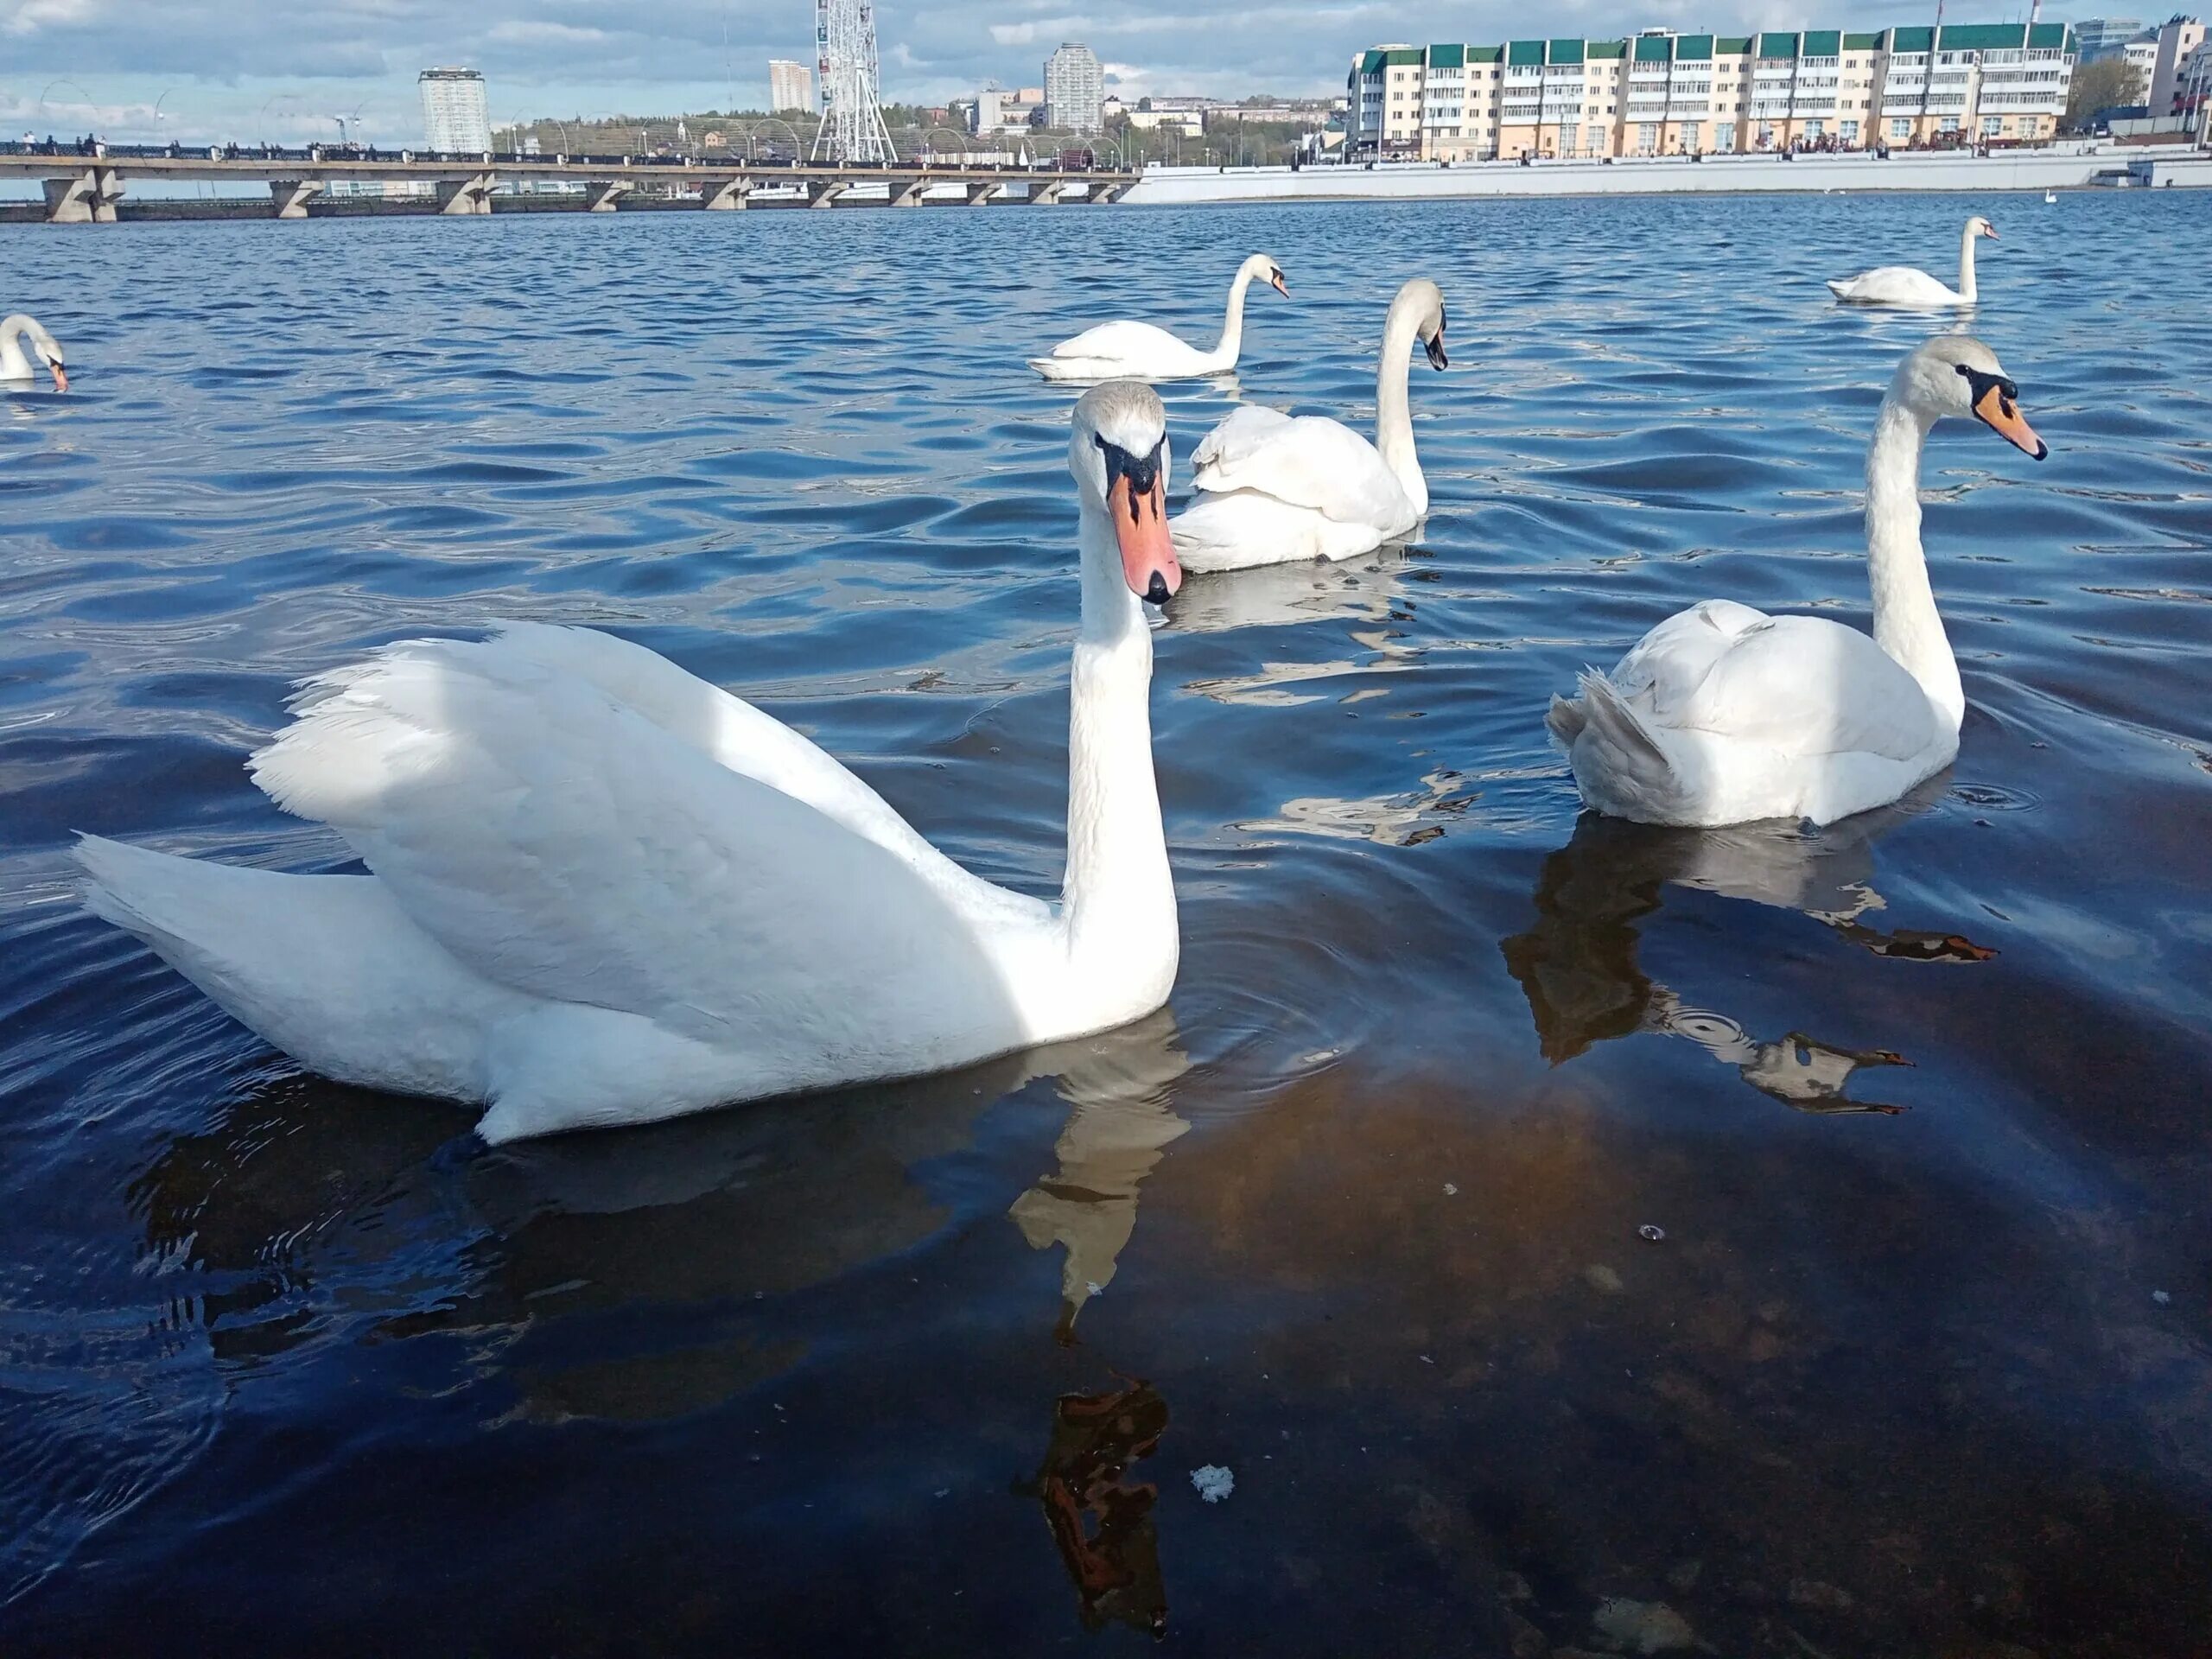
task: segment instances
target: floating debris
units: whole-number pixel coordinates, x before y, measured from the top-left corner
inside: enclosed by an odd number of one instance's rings
[[[1443,1192],[1446,1196],[1457,1196],[1459,1190],[1455,1184],[1447,1182],[1443,1185]]]
[[[1663,1228],[1653,1224],[1645,1224],[1638,1228],[1639,1236],[1647,1242],[1656,1243],[1665,1240],[1666,1235]]]
[[[1211,1504],[1225,1499],[1234,1490],[1234,1478],[1231,1471],[1224,1466],[1208,1465],[1192,1471],[1191,1477],[1192,1484],[1205,1501]]]
[[[2162,1306],[2170,1305],[2171,1299],[2169,1292],[2162,1289],[2152,1292],[2152,1298],[2154,1303]]]

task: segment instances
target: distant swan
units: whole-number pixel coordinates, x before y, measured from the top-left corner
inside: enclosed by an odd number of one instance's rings
[[[1893,801],[1955,759],[1965,703],[1957,668],[1930,588],[1921,539],[1917,471],[1925,434],[1938,417],[1972,416],[2038,461],[2048,452],[2016,407],[2017,389],[1987,347],[1971,337],[1948,334],[1929,341],[1903,360],[1881,404],[1868,456],[1866,519],[1873,614],[1873,637],[1823,618],[1767,615],[1729,600],[1709,600],[1658,625],[1607,675],[1586,671],[1577,699],[1553,698],[1547,725],[1567,754],[1584,802],[1603,813],[1646,823],[1710,827],[1770,818],[1806,818],[1820,825]]]
[[[1413,346],[1420,342],[1434,369],[1447,367],[1444,297],[1433,282],[1417,278],[1404,284],[1387,313],[1377,368],[1376,438],[1374,444],[1332,418],[1288,416],[1255,404],[1238,408],[1202,441],[1193,453],[1195,500],[1171,525],[1178,556],[1190,571],[1216,571],[1318,558],[1343,559],[1370,550],[1412,532],[1427,511],[1430,495],[1416,455],[1408,404],[1408,379]]]
[[[1055,346],[1049,356],[1029,361],[1047,381],[1092,382],[1122,378],[1156,381],[1199,377],[1233,369],[1239,358],[1246,291],[1254,281],[1263,279],[1280,293],[1289,295],[1282,273],[1272,257],[1256,253],[1243,262],[1231,284],[1222,337],[1211,351],[1201,351],[1159,327],[1140,321],[1119,321],[1100,324]]]
[[[1876,268],[1848,279],[1828,281],[1827,285],[1839,300],[1851,303],[1919,308],[1932,308],[1971,305],[1978,302],[1974,246],[1979,236],[1997,239],[1997,233],[1988,219],[1977,215],[1966,221],[1961,245],[1959,288],[1955,292],[1926,272],[1914,268],[1896,266]]]
[[[1140,598],[1163,603],[1181,581],[1166,531],[1166,412],[1148,388],[1122,383],[1093,390],[1077,404],[1068,457],[1077,484],[1082,614],[1072,664],[1067,862],[1062,898],[1052,904],[984,882],[935,849],[861,779],[796,731],[641,647],[596,632],[516,623],[482,641],[412,640],[307,683],[290,726],[251,760],[254,778],[283,808],[336,827],[371,874],[296,875],[199,861],[86,836],[79,845],[92,910],[141,938],[242,1022],[314,1071],[355,1084],[482,1103],[485,1141],[656,1120],[741,1099],[938,1071],[1126,1023],[1162,1005],[1178,969],[1176,907],[1154,774],[1148,713],[1153,648]]]
[[[36,320],[24,314],[12,314],[0,320],[0,384],[31,382],[35,377],[35,367],[18,344],[19,337],[28,336],[54,379],[56,391],[65,392],[69,389],[62,347],[48,329]]]

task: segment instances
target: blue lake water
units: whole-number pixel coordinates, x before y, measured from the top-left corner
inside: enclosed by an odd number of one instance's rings
[[[2171,194],[1585,201],[1186,210],[800,213],[10,231],[0,242],[0,308],[35,311],[67,344],[76,390],[0,400],[0,1650],[11,1655],[1136,1651],[1538,1655],[1695,1640],[1726,1655],[2177,1656],[2212,1640],[2212,213]],[[464,1111],[306,1078],[73,899],[72,830],[295,870],[339,866],[335,840],[275,810],[241,769],[296,679],[394,639],[517,616],[609,627],[761,702],[849,760],[927,835],[990,877],[1049,893],[1059,879],[1073,576],[1067,408],[1021,360],[1092,321],[1139,315],[1207,338],[1238,259],[1277,257],[1294,297],[1255,293],[1234,381],[1166,388],[1177,466],[1236,398],[1371,421],[1374,346],[1398,283],[1430,275],[1450,302],[1452,369],[1414,371],[1415,429],[1435,503],[1418,546],[1345,565],[1192,580],[1156,635],[1155,747],[1185,937],[1172,1007],[1113,1036],[914,1084],[737,1109],[658,1128],[486,1152]],[[2040,467],[1971,424],[1938,428],[1923,474],[1930,563],[1970,699],[1959,764],[1898,810],[1815,833],[1666,834],[1579,818],[1543,704],[1673,609],[1710,595],[1866,620],[1859,493],[1866,436],[1895,361],[1945,321],[1838,309],[1820,279],[1898,261],[1946,273],[1969,212],[1993,218],[1976,319],[2054,453]]]

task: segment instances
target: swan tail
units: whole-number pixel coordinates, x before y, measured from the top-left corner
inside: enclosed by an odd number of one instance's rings
[[[1575,741],[1586,728],[1586,717],[1581,700],[1564,697],[1555,694],[1552,698],[1546,716],[1546,727],[1551,736],[1562,750],[1571,753]]]
[[[1850,298],[1853,283],[1850,280],[1828,280],[1826,283],[1835,297],[1840,300],[1847,300]]]
[[[1675,822],[1687,791],[1673,759],[1653,732],[1609,679],[1595,671],[1586,671],[1580,679],[1580,725],[1569,746],[1570,762],[1586,803],[1602,811],[1644,822]]]
[[[289,874],[168,855],[86,834],[74,852],[88,879],[81,896],[92,912],[134,936],[250,1030],[319,1074],[373,1088],[467,1100],[481,1099],[484,1032],[493,1019],[518,1010],[522,1001],[478,979],[408,920],[373,876]]]

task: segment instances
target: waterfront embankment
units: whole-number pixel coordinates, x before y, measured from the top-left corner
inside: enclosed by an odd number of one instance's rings
[[[1131,204],[1173,205],[1309,200],[1432,200],[1502,196],[1631,195],[1775,192],[1995,191],[2112,188],[2212,187],[2212,151],[2179,147],[2110,147],[2075,151],[2040,150],[1980,157],[1932,153],[1893,154],[1884,160],[1866,153],[1777,156],[1713,156],[1695,162],[1681,157],[1455,165],[1391,164],[1371,168],[1325,166],[1305,168],[1152,168],[1125,197]]]

